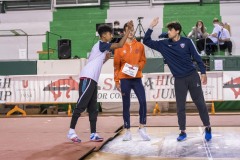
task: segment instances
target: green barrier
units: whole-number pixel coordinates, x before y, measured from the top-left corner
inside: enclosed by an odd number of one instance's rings
[[[163,58],[147,58],[147,62],[143,70],[143,73],[155,73],[164,72],[164,63]]]
[[[240,69],[240,56],[211,56],[209,57],[210,65],[210,71],[239,71]]]
[[[0,75],[37,75],[37,61],[0,61]]]
[[[214,102],[215,110],[216,111],[240,111],[240,101],[226,101],[222,102]]]

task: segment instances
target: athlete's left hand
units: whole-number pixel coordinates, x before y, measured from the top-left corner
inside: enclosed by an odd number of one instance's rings
[[[207,78],[206,74],[201,74],[201,81],[203,85],[206,85],[207,83]]]
[[[111,51],[107,52],[105,58],[104,63],[111,58],[111,52],[109,52]]]

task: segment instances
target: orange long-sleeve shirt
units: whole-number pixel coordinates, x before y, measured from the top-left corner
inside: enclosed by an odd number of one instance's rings
[[[122,79],[123,79],[142,78],[142,70],[144,67],[146,63],[146,58],[145,54],[144,45],[136,40],[134,39],[131,44],[126,42],[122,48],[117,48],[119,49],[114,50],[114,79],[116,84],[119,84],[119,80]],[[123,66],[124,68],[125,63],[127,63],[133,65],[138,65],[139,67],[136,77],[132,77],[127,75],[122,72]]]

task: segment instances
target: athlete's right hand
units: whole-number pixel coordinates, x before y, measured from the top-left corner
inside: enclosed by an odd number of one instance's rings
[[[133,25],[133,21],[131,19],[127,24],[127,30],[130,30],[130,32],[133,28],[134,30]]]
[[[203,85],[206,85],[207,83],[207,78],[206,74],[201,74],[201,81]]]

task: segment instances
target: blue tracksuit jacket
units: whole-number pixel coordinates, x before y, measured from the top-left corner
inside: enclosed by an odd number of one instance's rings
[[[148,29],[143,40],[143,43],[147,46],[155,50],[160,52],[168,65],[174,77],[184,77],[189,75],[195,71],[196,71],[196,67],[193,63],[193,59],[196,61],[200,70],[201,74],[205,74],[206,72],[204,65],[200,56],[199,55],[197,50],[192,40],[188,38],[182,37],[181,36],[179,40],[175,42],[170,39],[163,39],[156,41],[155,41],[151,39],[151,35],[153,31],[152,29]]]

